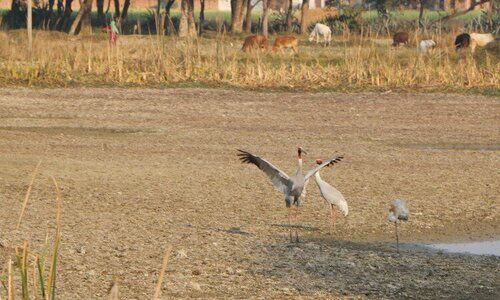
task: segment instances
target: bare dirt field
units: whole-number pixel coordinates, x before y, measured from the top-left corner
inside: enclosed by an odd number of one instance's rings
[[[174,250],[167,270],[162,296],[173,298],[283,298],[287,296],[318,298],[356,297],[365,298],[451,298],[498,299],[499,257],[455,255],[407,248],[399,254],[394,249],[393,226],[386,221],[388,205],[395,198],[407,199],[411,212],[410,220],[401,226],[401,238],[404,243],[499,238],[498,203],[500,172],[500,99],[495,97],[442,94],[318,93],[268,93],[199,89],[113,89],[73,88],[69,89],[0,89],[0,244],[0,270],[2,274],[12,248],[29,239],[32,249],[40,249],[47,237],[53,237],[55,208],[53,187],[49,178],[52,174],[61,185],[63,202],[62,239],[57,289],[60,299],[104,298],[111,283],[117,280],[122,299],[144,299],[153,296],[165,248],[172,244]],[[254,166],[239,164],[235,149],[240,148],[261,155],[290,174],[296,169],[295,149],[299,144],[310,152],[305,159],[306,168],[312,167],[316,158],[327,158],[336,153],[344,154],[345,160],[322,172],[322,177],[341,191],[349,202],[350,216],[339,217],[334,235],[329,235],[329,212],[312,181],[300,213],[300,243],[289,243],[285,203],[264,174]],[[20,230],[15,229],[31,173],[40,159],[42,163]],[[0,284],[0,296],[6,292]]]

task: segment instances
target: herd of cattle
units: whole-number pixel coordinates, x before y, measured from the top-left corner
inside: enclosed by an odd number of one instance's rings
[[[470,48],[472,53],[475,51],[476,47],[483,47],[496,40],[492,33],[480,34],[482,33],[462,33],[456,37],[454,45],[457,50],[468,48]],[[319,44],[321,36],[325,45],[330,45],[332,38],[332,33],[330,28],[326,25],[317,22],[309,37],[309,42],[314,40]],[[242,49],[245,52],[249,52],[255,49],[268,49],[268,38],[263,35],[252,35],[245,38]],[[296,36],[288,35],[286,36],[280,36],[276,37],[272,50],[274,52],[288,48],[292,49],[296,54],[298,51],[298,40]],[[408,32],[396,32],[393,37],[393,46],[396,47],[408,44],[409,40],[409,36]],[[437,46],[437,43],[431,39],[425,39],[420,41],[418,47],[421,52],[425,53]]]

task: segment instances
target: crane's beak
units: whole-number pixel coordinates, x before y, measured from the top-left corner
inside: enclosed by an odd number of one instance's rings
[[[307,151],[306,151],[303,149],[301,149],[302,153],[307,155],[308,154]]]

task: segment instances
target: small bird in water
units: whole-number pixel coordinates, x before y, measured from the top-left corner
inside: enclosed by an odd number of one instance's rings
[[[332,228],[335,229],[336,211],[336,207],[340,210],[344,216],[348,216],[348,206],[347,202],[341,193],[336,189],[325,181],[320,177],[320,171],[315,173],[315,180],[318,187],[322,196],[330,205],[330,212],[331,220],[330,233],[332,233]],[[320,165],[324,162],[320,159],[316,159],[316,163]]]
[[[394,200],[390,207],[389,212],[388,219],[390,222],[394,222],[395,226],[396,239],[397,245],[397,250],[399,253],[399,244],[398,227],[397,225],[399,220],[403,221],[407,221],[409,217],[409,210],[407,206],[405,201],[400,199],[395,199],[397,200]]]

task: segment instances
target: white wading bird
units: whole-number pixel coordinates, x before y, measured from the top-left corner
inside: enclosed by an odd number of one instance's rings
[[[286,207],[289,209],[288,220],[291,226],[291,211],[292,203],[296,208],[296,216],[297,216],[301,198],[305,197],[305,188],[310,177],[323,168],[340,161],[343,157],[341,156],[335,156],[304,174],[302,170],[302,153],[307,154],[300,146],[297,151],[298,155],[298,168],[294,176],[289,176],[285,173],[264,159],[245,151],[237,149],[239,151],[238,155],[242,163],[250,163],[255,165],[267,175],[278,190],[284,194]],[[295,230],[297,243],[298,241],[298,234]],[[292,234],[290,230],[290,239],[292,239]]]
[[[331,220],[330,233],[332,233],[332,226],[335,230],[336,211],[335,206],[341,211],[344,216],[348,216],[348,205],[345,199],[341,193],[336,189],[332,186],[323,180],[322,180],[320,176],[320,172],[319,171],[315,173],[315,180],[318,187],[322,196],[330,205],[330,212]],[[317,159],[316,162],[319,166],[323,163],[321,159]]]
[[[391,222],[394,222],[395,226],[396,239],[397,245],[397,250],[399,253],[399,244],[398,229],[398,225],[397,227],[398,220],[407,221],[409,217],[409,210],[404,200],[397,199],[395,200],[394,200],[390,207],[389,212],[388,220]]]

